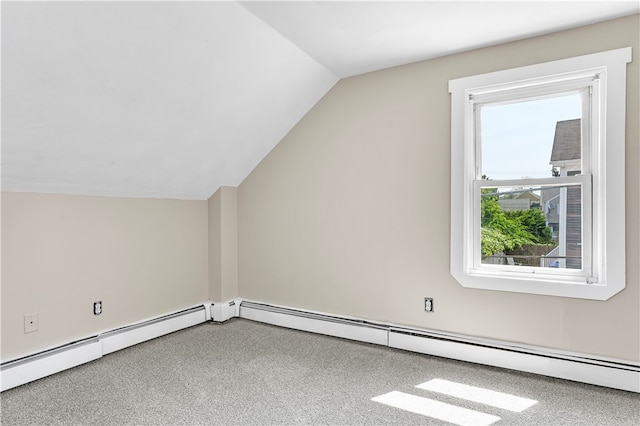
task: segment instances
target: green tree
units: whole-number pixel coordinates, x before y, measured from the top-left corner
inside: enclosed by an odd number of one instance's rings
[[[541,210],[535,209],[506,212],[502,209],[498,201],[499,196],[495,188],[483,188],[481,192],[481,252],[483,256],[489,256],[499,252],[504,252],[518,248],[524,245],[548,244],[553,242],[551,231]]]
[[[526,231],[531,234],[535,243],[538,244],[549,244],[553,243],[553,239],[551,229],[547,226],[545,217],[542,211],[538,209],[531,209],[527,210],[522,210],[510,212],[505,212],[507,218],[510,220],[516,221],[523,226]]]

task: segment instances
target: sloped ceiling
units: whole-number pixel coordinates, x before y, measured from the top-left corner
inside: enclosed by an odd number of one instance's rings
[[[221,186],[237,186],[296,123],[340,78],[462,51],[637,13],[638,2],[202,2],[2,2],[2,190],[156,198],[206,199]]]

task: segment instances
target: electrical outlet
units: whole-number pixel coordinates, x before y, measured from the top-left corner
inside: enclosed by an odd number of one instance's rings
[[[424,308],[426,312],[433,312],[434,310],[434,305],[433,298],[425,298],[424,301]]]
[[[36,332],[39,330],[39,317],[37,313],[34,314],[24,315],[24,332],[25,334],[29,333]]]
[[[102,302],[100,301],[95,301],[93,307],[93,311],[94,315],[100,315],[102,312]]]

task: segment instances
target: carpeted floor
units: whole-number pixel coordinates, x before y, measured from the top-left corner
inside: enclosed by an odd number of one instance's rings
[[[206,323],[108,355],[98,360],[4,392],[0,395],[2,425],[58,424],[161,425],[378,425],[451,424],[438,419],[441,414],[426,416],[371,400],[397,390],[433,404],[441,402],[497,417],[496,425],[640,425],[640,395],[632,393],[406,352],[398,350],[276,327],[241,319],[233,319],[223,324]],[[435,378],[539,401],[522,412],[514,412],[415,387]]]

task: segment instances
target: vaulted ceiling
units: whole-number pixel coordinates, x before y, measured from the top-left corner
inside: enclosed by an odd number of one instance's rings
[[[207,199],[219,186],[237,186],[297,122],[341,78],[485,46],[507,42],[639,12],[639,1],[616,2],[602,1],[503,2],[455,1],[370,2],[362,1],[233,2],[229,1],[169,2],[2,2],[2,117],[2,190],[156,198]]]

